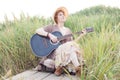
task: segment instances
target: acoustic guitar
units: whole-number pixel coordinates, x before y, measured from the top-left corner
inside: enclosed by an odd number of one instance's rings
[[[52,33],[53,35],[57,36],[58,40],[58,42],[54,43],[47,37],[43,36],[42,36],[38,34],[37,33],[32,36],[30,40],[30,45],[33,52],[37,57],[42,57],[47,56],[51,53],[53,53],[51,52],[58,48],[58,46],[62,45],[61,44],[61,40],[63,40],[67,38],[68,37],[74,36],[71,34],[65,35],[63,36],[60,32],[56,31]],[[93,28],[92,27],[88,27],[87,29],[86,27],[86,32],[89,33],[89,32],[93,32]],[[76,32],[75,34],[82,34],[82,31],[78,31],[80,32]]]

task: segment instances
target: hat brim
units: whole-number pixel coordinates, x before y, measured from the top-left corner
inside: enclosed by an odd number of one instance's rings
[[[57,9],[54,14],[55,17],[56,12],[61,11],[63,11],[66,18],[67,16],[68,18],[68,10],[64,7],[61,7],[57,8]]]

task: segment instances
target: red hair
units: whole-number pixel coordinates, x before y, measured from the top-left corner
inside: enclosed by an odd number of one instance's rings
[[[59,12],[63,12],[64,16],[65,15],[64,11],[60,10],[56,11],[56,13],[54,15],[54,20],[57,25],[58,23],[57,19],[58,21],[58,14]]]

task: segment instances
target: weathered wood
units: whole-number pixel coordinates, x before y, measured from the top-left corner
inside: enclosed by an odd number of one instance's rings
[[[5,80],[16,80],[16,79],[20,80],[24,80],[28,77],[38,72],[36,71],[28,70],[26,71],[21,73],[7,79]]]
[[[41,72],[30,70],[23,72],[14,76],[9,78],[10,79],[5,79],[8,80],[80,80],[75,76],[68,75],[66,74],[62,74],[61,76],[57,76],[54,74],[45,72]]]
[[[66,74],[67,75],[64,74],[60,76],[57,76],[53,74],[51,74],[51,75],[47,77],[44,79],[42,80],[77,80],[79,79],[75,76],[68,75]]]
[[[38,72],[38,73],[26,79],[27,80],[42,80],[51,74],[51,73],[42,72]]]

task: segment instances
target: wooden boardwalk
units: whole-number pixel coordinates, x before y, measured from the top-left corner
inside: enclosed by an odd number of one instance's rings
[[[54,74],[46,72],[40,72],[32,70],[28,70],[26,71],[21,73],[7,79],[5,80],[81,80],[76,76],[65,74],[60,75],[62,76],[57,76]]]

